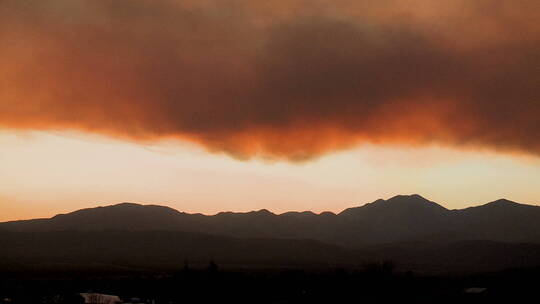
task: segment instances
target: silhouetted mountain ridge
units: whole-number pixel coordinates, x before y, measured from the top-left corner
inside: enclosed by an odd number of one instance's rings
[[[366,204],[362,206],[349,208],[338,214],[340,215],[355,214],[362,212],[374,211],[391,210],[403,212],[426,212],[447,211],[447,209],[436,203],[428,200],[417,194],[411,195],[398,195],[387,200],[379,199],[371,203]]]
[[[318,214],[309,211],[275,214],[265,209],[243,213],[223,212],[210,216],[199,214],[187,214],[168,207],[127,203],[79,210],[71,213],[58,215],[53,218],[0,223],[0,229],[11,231],[184,231],[247,238],[270,238],[311,239],[333,244],[357,248],[380,244],[439,238],[450,238],[455,241],[476,239],[509,242],[540,242],[540,207],[516,203],[505,199],[498,200],[484,205],[457,210],[449,210],[434,202],[415,194],[413,195],[399,195],[386,200],[380,199],[362,206],[349,208],[337,214],[326,212]]]

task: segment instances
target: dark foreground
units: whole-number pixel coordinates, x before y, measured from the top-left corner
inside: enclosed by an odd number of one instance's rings
[[[336,269],[303,270],[295,269],[251,270],[221,269],[215,264],[196,269],[188,267],[180,270],[168,272],[114,271],[109,272],[104,270],[94,271],[62,272],[41,271],[3,272],[0,277],[0,303],[64,303],[68,304],[85,303],[77,294],[91,292],[118,296],[126,303],[310,303],[525,303],[540,300],[538,285],[540,269],[521,269],[480,275],[435,277],[419,276],[412,273],[398,273],[393,271],[393,265],[389,263],[370,264],[356,270]]]

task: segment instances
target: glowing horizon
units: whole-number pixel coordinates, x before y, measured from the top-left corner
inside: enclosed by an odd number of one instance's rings
[[[170,142],[143,145],[71,132],[4,132],[0,133],[2,169],[0,176],[0,221],[46,217],[90,207],[127,202],[162,205],[190,213],[214,214],[223,211],[241,212],[264,209],[277,213],[290,211],[339,212],[343,209],[402,194],[417,193],[450,209],[457,209],[486,203],[502,198],[528,204],[538,204],[540,195],[540,159],[521,155],[508,155],[486,151],[456,150],[434,146],[421,148],[367,145],[325,156],[317,160],[299,164],[260,160],[242,161],[223,155],[210,154],[194,145]]]

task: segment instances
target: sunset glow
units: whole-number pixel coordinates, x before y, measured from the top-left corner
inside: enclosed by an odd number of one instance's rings
[[[150,145],[129,143],[75,133],[23,132],[2,132],[0,136],[2,169],[0,176],[1,209],[0,220],[48,217],[82,208],[128,201],[141,203],[166,205],[185,212],[212,214],[222,211],[251,211],[265,208],[277,213],[306,210],[339,212],[346,208],[393,196],[399,193],[419,193],[450,208],[460,208],[486,203],[504,196],[524,203],[537,204],[540,190],[540,160],[534,157],[512,156],[484,151],[461,151],[435,147],[413,148],[369,145],[325,156],[318,160],[300,164],[255,160],[247,161],[235,160],[224,154],[210,154],[196,146],[167,142]]]

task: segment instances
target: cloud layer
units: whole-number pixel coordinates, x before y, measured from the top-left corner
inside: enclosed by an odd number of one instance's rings
[[[141,141],[175,138],[196,142],[212,151],[225,152],[239,158],[260,157],[301,160],[366,142],[417,145],[435,143],[449,146],[482,148],[540,154],[540,2],[533,0],[502,1],[428,0],[336,1],[298,0],[249,1],[245,0],[154,1],[148,0],[74,0],[28,1],[0,0],[0,127],[22,129],[74,129]]]

